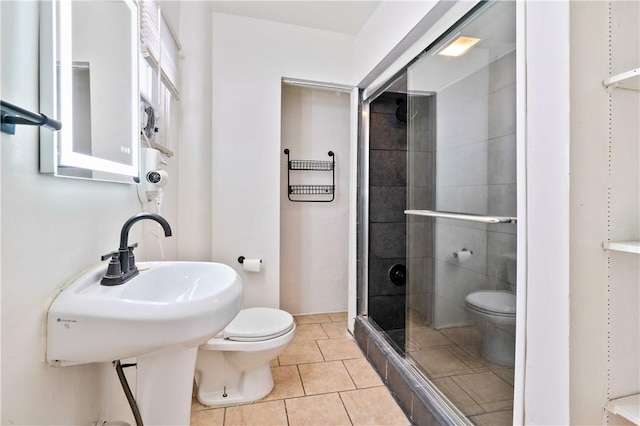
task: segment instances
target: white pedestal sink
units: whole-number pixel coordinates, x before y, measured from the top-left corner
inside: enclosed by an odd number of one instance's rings
[[[242,302],[242,283],[236,272],[229,266],[217,263],[197,262],[149,262],[138,264],[140,274],[126,283],[116,286],[101,286],[100,281],[106,270],[106,265],[97,266],[77,278],[61,291],[50,305],[47,316],[47,342],[46,359],[49,364],[59,366],[98,362],[106,362],[138,356],[138,372],[136,397],[144,424],[189,425],[192,384],[197,348],[223,329],[239,312]]]

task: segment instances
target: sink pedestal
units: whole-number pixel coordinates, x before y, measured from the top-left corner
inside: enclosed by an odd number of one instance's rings
[[[194,371],[198,347],[189,348],[181,345],[166,347],[159,351],[137,357],[136,400],[144,425],[189,425],[193,384]]]

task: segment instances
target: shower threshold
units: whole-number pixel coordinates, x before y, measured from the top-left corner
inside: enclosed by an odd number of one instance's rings
[[[368,317],[358,316],[355,322],[354,334],[356,341],[390,390],[409,419],[416,425],[473,425],[470,421],[449,403],[447,399],[416,370],[398,351]]]

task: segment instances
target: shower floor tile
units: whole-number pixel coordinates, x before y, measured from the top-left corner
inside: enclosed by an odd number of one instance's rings
[[[472,373],[473,371],[469,365],[459,358],[451,351],[447,348],[438,348],[436,349],[429,349],[412,353],[413,358],[424,370],[430,378],[437,378]]]
[[[408,346],[408,354],[431,380],[436,387],[452,401],[469,420],[478,425],[512,425],[514,369],[494,364],[484,359],[482,351],[482,334],[476,327],[468,326],[438,330],[425,325],[415,325],[423,322],[422,315],[409,311],[409,330],[408,341],[415,346]]]
[[[410,425],[410,422],[384,385],[381,379],[360,350],[347,330],[346,313],[331,313],[295,317],[298,328],[296,338],[283,353],[270,363],[274,380],[274,390],[262,400],[251,404],[222,408],[210,408],[198,403],[194,396],[192,403],[191,426],[264,425],[356,425],[375,424]]]
[[[479,426],[511,425],[513,421],[513,410],[506,410],[505,411],[501,411],[484,414],[470,417],[470,420],[475,424]]]
[[[464,375],[459,375],[452,378],[456,383],[470,395],[473,399],[479,403],[491,403],[505,400],[513,398],[513,387],[492,372],[489,372]]]
[[[472,326],[465,327],[458,327],[445,329],[441,331],[442,333],[455,343],[460,346],[470,345],[477,344],[481,344],[483,339],[483,335],[476,327]]]
[[[506,382],[510,384],[512,387],[514,384],[514,369],[512,368],[506,368],[503,367],[499,368],[491,368],[492,371]]]
[[[450,377],[447,377],[433,380],[433,384],[443,393],[466,416],[485,414],[486,412],[483,408]]]
[[[467,348],[455,345],[448,348],[453,354],[459,358],[475,371],[478,372],[487,370],[489,363],[482,359],[482,354],[478,357],[466,350]]]
[[[418,327],[410,327],[408,330],[408,339],[416,346],[420,349],[424,349],[435,348],[445,346],[450,346],[454,344],[448,337],[439,331],[430,328],[426,326],[420,326]]]

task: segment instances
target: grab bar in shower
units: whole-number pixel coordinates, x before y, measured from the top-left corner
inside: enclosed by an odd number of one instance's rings
[[[407,215],[412,215],[434,217],[452,219],[485,223],[516,223],[518,218],[514,217],[488,216],[473,214],[462,214],[449,212],[445,212],[426,210],[406,210],[403,212]]]

